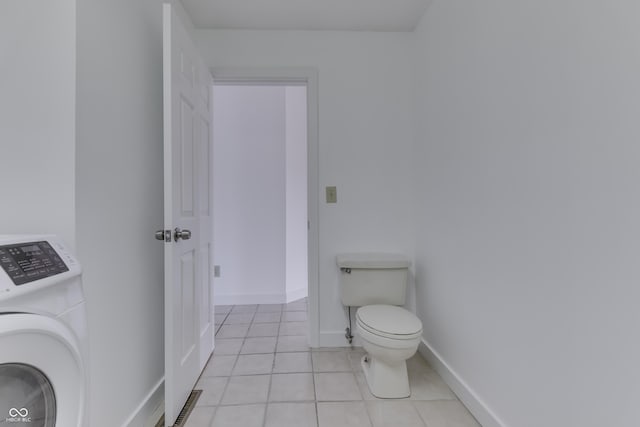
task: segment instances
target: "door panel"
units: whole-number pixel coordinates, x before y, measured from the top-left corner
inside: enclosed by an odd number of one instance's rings
[[[193,250],[181,256],[181,287],[180,316],[182,320],[182,331],[181,335],[182,349],[181,360],[186,362],[193,352],[197,345],[195,331],[197,330],[195,323],[196,319],[194,310],[196,298],[195,296],[196,288],[195,259]]]
[[[199,175],[200,181],[200,190],[199,194],[201,198],[199,203],[200,209],[200,215],[209,216],[210,210],[210,189],[211,177],[209,163],[210,165],[210,149],[211,143],[209,135],[210,135],[210,128],[209,121],[202,117],[199,118],[199,129],[201,138],[200,151],[198,156],[199,168],[203,173]]]
[[[193,135],[194,131],[193,118],[193,108],[187,100],[181,97],[180,114],[180,142],[179,140],[181,154],[180,158],[181,160],[180,168],[181,174],[181,194],[182,208],[181,215],[184,217],[194,215],[194,184],[193,177],[194,171]]]
[[[211,291],[211,287],[206,285],[212,281],[210,277],[206,280],[202,280],[201,283],[202,284],[200,292],[201,300],[200,302],[201,306],[200,313],[200,331],[201,335],[206,333],[209,328],[213,327],[211,320],[212,320],[212,312],[210,309]],[[210,276],[211,268],[210,260],[211,260],[210,244],[201,247],[201,256],[202,276]]]

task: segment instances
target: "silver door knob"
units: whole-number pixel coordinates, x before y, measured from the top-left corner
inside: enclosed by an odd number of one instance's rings
[[[171,236],[170,230],[157,230],[155,233],[155,239],[161,241],[165,241],[167,238],[167,232],[168,234],[168,238],[170,242]]]
[[[191,231],[186,229],[185,230],[181,230],[177,226],[174,230],[174,240],[177,242],[179,239],[188,240],[191,238]]]

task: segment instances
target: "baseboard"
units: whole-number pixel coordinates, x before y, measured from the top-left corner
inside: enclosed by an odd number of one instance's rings
[[[145,397],[143,400],[122,425],[122,427],[138,427],[142,426],[147,427],[154,427],[164,412],[164,376],[151,390]]]
[[[508,427],[496,415],[464,381],[423,338],[418,351],[430,364],[445,382],[483,427]]]
[[[304,287],[304,288],[295,289],[291,291],[287,290],[286,295],[286,303],[299,300],[308,296],[308,288]]]
[[[280,304],[286,302],[286,294],[282,293],[277,294],[232,294],[214,295],[215,305],[235,305],[258,304]]]
[[[354,336],[351,345],[347,340],[345,336],[346,332],[347,331],[343,330],[339,331],[320,331],[319,336],[319,347],[338,347],[361,346],[358,336]],[[352,335],[355,335],[355,331],[352,331]]]

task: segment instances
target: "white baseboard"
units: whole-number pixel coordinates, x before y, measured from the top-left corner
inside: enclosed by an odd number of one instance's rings
[[[214,300],[216,305],[234,305],[257,304],[278,304],[285,303],[287,296],[283,293],[278,294],[232,294],[214,295]]]
[[[429,363],[478,421],[484,427],[507,427],[497,416],[448,364],[442,358],[423,338],[418,351]]]
[[[122,425],[122,427],[138,427],[142,426],[147,427],[154,427],[164,412],[164,376],[151,390],[145,397],[143,400]]]
[[[308,296],[308,288],[304,287],[304,288],[295,289],[291,291],[287,290],[286,295],[286,303],[299,300]]]
[[[320,331],[319,338],[319,347],[341,347],[358,346],[362,346],[359,342],[359,337],[354,336],[351,344],[350,345],[345,336],[346,330],[339,331]],[[355,331],[352,331],[352,334],[355,335]]]

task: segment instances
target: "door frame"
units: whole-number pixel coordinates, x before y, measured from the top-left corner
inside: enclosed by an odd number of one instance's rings
[[[318,148],[319,144],[318,99],[318,70],[310,67],[257,68],[247,67],[211,67],[211,71],[215,85],[272,85],[295,86],[303,84],[307,86],[307,204],[308,226],[308,283],[309,331],[308,338],[310,347],[319,347],[319,193],[319,159]]]

